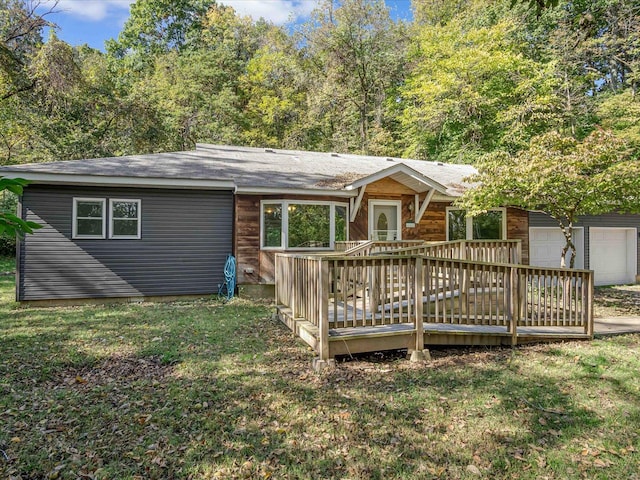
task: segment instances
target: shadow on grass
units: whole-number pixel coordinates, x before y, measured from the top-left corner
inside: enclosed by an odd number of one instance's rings
[[[628,408],[629,425],[609,433],[611,412],[599,411],[584,399],[591,387],[610,383],[613,402],[637,395],[636,383],[626,383],[627,374],[607,377],[613,361],[611,355],[581,352],[579,360],[569,347],[550,347],[546,350],[467,350],[434,352],[434,362],[418,367],[398,358],[348,362],[318,375],[310,372],[311,354],[279,323],[265,317],[267,308],[204,302],[191,304],[96,307],[11,312],[0,339],[0,364],[6,377],[0,384],[0,406],[6,426],[0,434],[0,447],[8,453],[11,462],[0,464],[0,473],[28,478],[46,477],[59,466],[61,478],[89,475],[98,478],[313,478],[478,478],[471,465],[487,478],[535,478],[540,476],[605,478],[611,472],[576,468],[574,473],[565,469],[572,464],[572,451],[586,439],[605,437],[609,443],[626,442],[639,419],[638,408]],[[620,475],[635,473],[624,465],[615,472]],[[52,369],[45,375],[37,370],[46,366]]]

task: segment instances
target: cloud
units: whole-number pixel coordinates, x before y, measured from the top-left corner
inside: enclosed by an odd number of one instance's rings
[[[130,4],[136,0],[59,0],[58,4],[55,10],[61,13],[65,13],[90,21],[97,22],[105,20],[108,17],[116,15],[119,16],[124,12],[128,13]]]
[[[317,6],[318,0],[220,0],[220,3],[233,7],[239,15],[250,15],[255,21],[261,17],[278,25],[284,24],[290,21],[294,22],[306,19],[314,8]]]
[[[234,8],[238,14],[251,16],[255,21],[262,17],[278,25],[284,24],[290,21],[296,22],[307,18],[313,9],[317,6],[318,0],[219,0],[219,2]],[[111,17],[117,17],[128,16],[130,5],[136,0],[59,0],[55,10],[75,17],[94,22],[99,22]],[[42,4],[53,3],[53,0],[48,0]]]

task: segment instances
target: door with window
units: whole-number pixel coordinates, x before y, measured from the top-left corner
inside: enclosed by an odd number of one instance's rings
[[[401,201],[383,200],[369,200],[369,239],[377,241],[388,241],[401,240]]]

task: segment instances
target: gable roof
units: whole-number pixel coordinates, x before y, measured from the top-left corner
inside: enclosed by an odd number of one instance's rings
[[[354,189],[388,175],[419,192],[432,188],[446,196],[459,196],[468,185],[462,179],[476,172],[472,166],[383,157],[244,147],[197,144],[194,151],[164,153],[29,164],[1,167],[0,175],[25,178],[36,183],[54,183],[95,185],[172,186],[176,188],[234,188],[241,193],[267,193],[283,190],[303,190],[309,193],[340,193],[347,197],[355,195]]]

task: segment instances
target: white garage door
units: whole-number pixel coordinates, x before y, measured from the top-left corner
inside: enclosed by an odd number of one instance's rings
[[[530,265],[535,266],[555,268],[560,267],[560,257],[565,243],[565,239],[559,227],[531,227],[529,231],[530,255]],[[584,233],[582,228],[575,228],[573,236],[577,252],[574,268],[580,269],[584,267]],[[569,266],[570,255],[567,254],[566,261],[566,265]]]
[[[636,258],[637,247],[636,245],[636,229],[614,228],[597,228],[591,227],[589,231],[590,269],[595,272],[595,285],[606,285],[630,283],[635,282]]]

